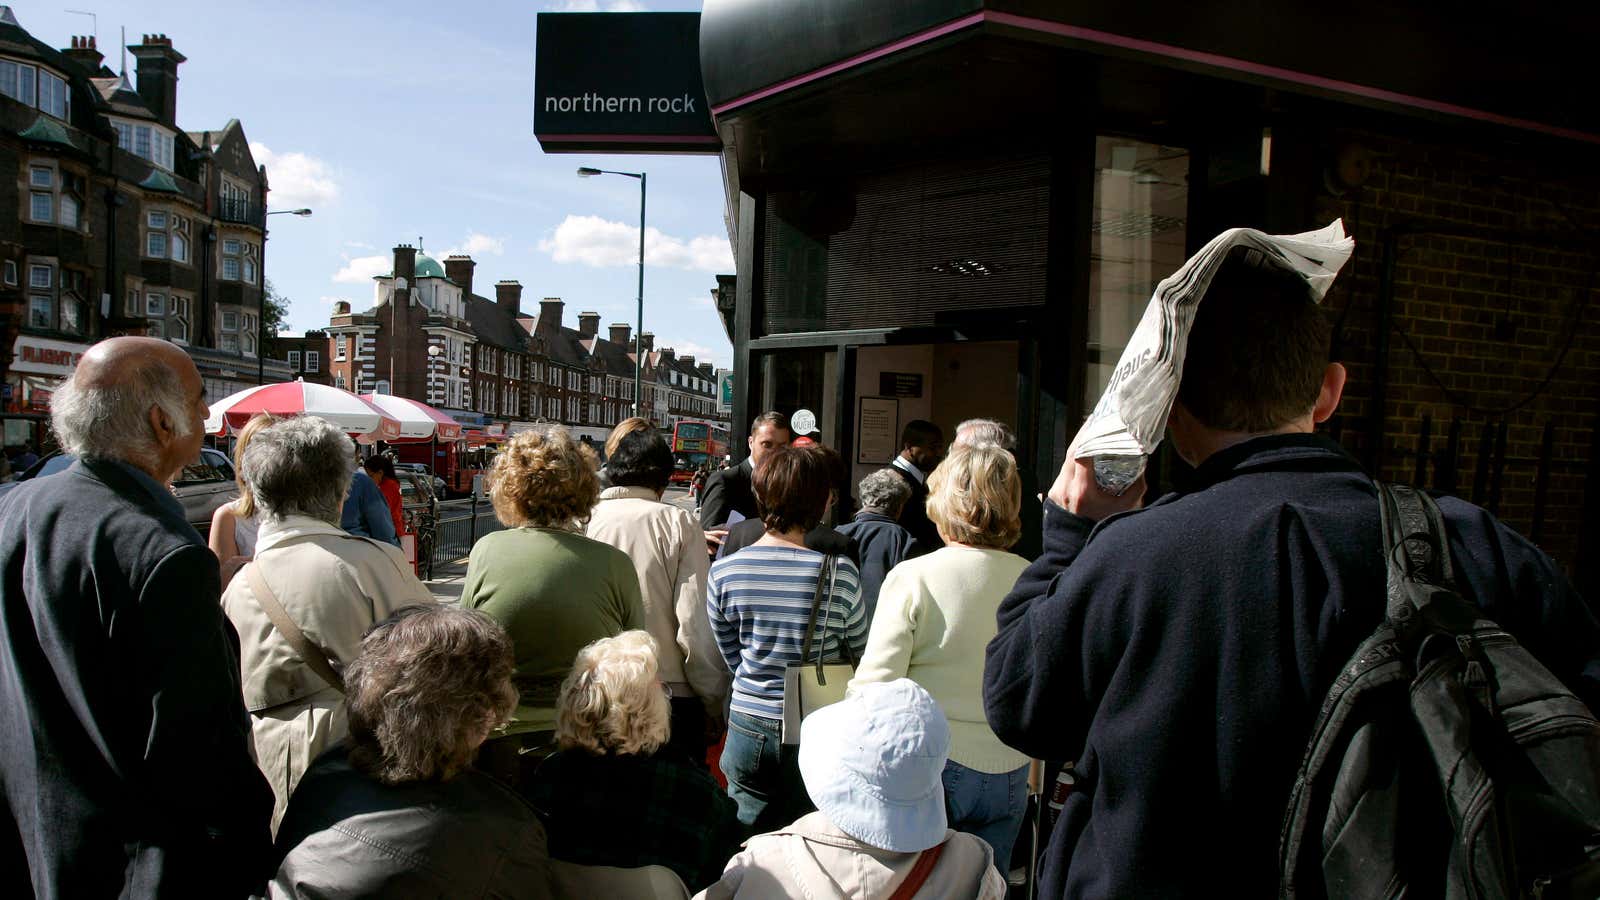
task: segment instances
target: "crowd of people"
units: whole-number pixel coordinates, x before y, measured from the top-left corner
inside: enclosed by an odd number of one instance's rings
[[[400,525],[384,497],[396,474],[380,460],[358,467],[348,436],[314,416],[253,419],[237,437],[240,500],[218,511],[203,543],[165,485],[200,449],[204,391],[192,361],[166,341],[126,337],[95,344],[54,398],[53,425],[74,466],[0,496],[0,773],[9,812],[0,842],[0,880],[10,897],[327,896],[1005,898],[1014,863],[1039,862],[1039,896],[1132,897],[1210,894],[1222,872],[1231,893],[1276,894],[1278,829],[1309,727],[1339,666],[1382,617],[1385,570],[1373,483],[1337,445],[1314,432],[1337,408],[1346,374],[1329,356],[1329,324],[1302,288],[1257,270],[1225,266],[1196,317],[1169,436],[1194,473],[1180,490],[1145,505],[1143,482],[1114,496],[1070,452],[1049,491],[1039,493],[1004,422],[974,418],[946,431],[928,420],[907,422],[893,463],[850,485],[839,453],[815,440],[795,441],[782,414],[754,417],[743,462],[705,475],[698,517],[664,499],[674,463],[665,435],[641,418],[617,426],[599,458],[561,428],[521,433],[506,444],[487,479],[500,530],[472,546],[459,604],[438,603],[392,543]],[[1460,590],[1522,639],[1591,709],[1600,697],[1600,624],[1551,559],[1481,509],[1442,498]],[[1031,772],[1068,766],[1076,784],[1037,859],[1022,840]]]

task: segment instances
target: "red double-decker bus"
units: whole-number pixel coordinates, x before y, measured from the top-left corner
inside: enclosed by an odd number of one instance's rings
[[[697,470],[708,463],[715,468],[729,452],[729,430],[709,422],[685,420],[677,423],[673,428],[671,444],[674,458],[674,471],[669,479],[673,483],[689,483]]]

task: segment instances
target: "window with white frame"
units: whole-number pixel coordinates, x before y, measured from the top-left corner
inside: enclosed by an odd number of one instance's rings
[[[147,210],[145,220],[145,256],[150,258],[165,259],[186,263],[190,262],[190,219],[164,210]]]
[[[166,312],[166,299],[165,294],[151,291],[145,293],[145,309],[144,316],[152,318],[158,318],[164,316]]]
[[[223,332],[238,332],[240,316],[237,310],[223,309],[220,315],[220,326]]]
[[[301,371],[301,352],[292,350],[287,352],[286,360],[289,366],[292,371]]]
[[[306,351],[305,356],[305,372],[312,373],[320,372],[320,353],[317,351]]]
[[[378,380],[375,385],[374,389],[374,393],[379,394],[389,394],[390,382],[387,380]]]
[[[13,260],[4,260],[3,283],[8,286],[17,286],[19,278],[17,263]]]
[[[60,76],[48,70],[29,64],[7,59],[0,59],[0,93],[59,119],[70,120],[71,99],[68,82]]]
[[[219,344],[219,349],[224,351],[236,353],[239,352],[240,346],[239,335],[235,333],[224,333],[220,335]]]
[[[335,373],[335,386],[341,389],[345,389],[347,384],[347,383],[342,372],[340,373]]]
[[[221,261],[220,268],[220,277],[224,280],[237,281],[241,280],[244,242],[236,238],[227,238],[220,242]]]
[[[172,171],[175,152],[174,148],[175,138],[174,133],[153,124],[131,120],[112,118],[111,122],[118,136],[118,144],[121,149],[142,158],[167,171]]]
[[[243,313],[241,317],[240,325],[241,345],[243,352],[247,354],[252,354],[256,353],[257,335],[257,319],[255,315],[250,313]]]
[[[334,348],[335,352],[334,361],[339,362],[347,361],[347,349],[346,336],[342,335],[335,335],[334,340]]]

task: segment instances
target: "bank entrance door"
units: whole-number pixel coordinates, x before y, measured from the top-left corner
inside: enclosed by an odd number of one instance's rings
[[[853,490],[862,477],[888,464],[900,450],[900,432],[911,420],[922,419],[936,423],[950,440],[959,421],[978,417],[995,418],[1023,433],[1029,424],[1018,419],[1020,411],[1029,408],[1021,394],[1031,382],[1022,369],[1026,358],[1022,339],[929,341],[925,343],[888,343],[868,337],[869,343],[753,351],[752,368],[757,377],[753,395],[759,405],[751,414],[772,410],[789,417],[802,408],[815,415],[821,442],[841,452],[847,465]]]

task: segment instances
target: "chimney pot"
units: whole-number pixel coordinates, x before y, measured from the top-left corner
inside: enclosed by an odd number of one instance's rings
[[[513,319],[520,316],[520,303],[522,287],[518,281],[512,280],[502,280],[495,284],[497,306],[508,312]]]

